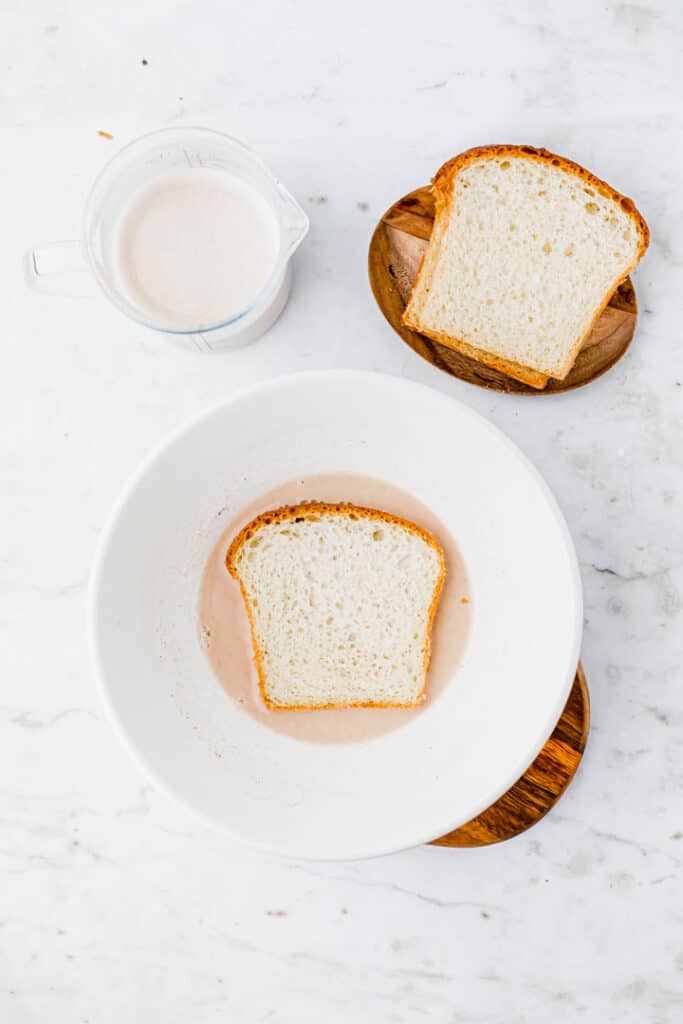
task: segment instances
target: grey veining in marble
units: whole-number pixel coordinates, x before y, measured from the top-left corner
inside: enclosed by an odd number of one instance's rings
[[[634,3],[437,1],[423,8],[386,2],[238,4],[234,0],[101,5],[36,1],[4,4],[0,37],[0,109],[3,118],[1,273],[4,282],[1,465],[0,911],[0,1021],[7,1024],[131,1024],[359,1022],[473,1024],[675,1024],[683,1019],[682,773],[683,549],[683,361],[681,339],[683,280],[683,9],[675,0]],[[593,729],[581,772],[560,806],[533,831],[506,846],[473,852],[425,848],[369,863],[318,866],[284,862],[242,849],[198,825],[145,784],[114,738],[96,696],[84,638],[84,603],[90,560],[104,519],[125,478],[171,428],[235,388],[280,372],[340,366],[377,369],[419,380],[463,400],[505,430],[541,469],[562,504],[579,553],[587,602],[583,657],[593,700]],[[433,370],[399,342],[375,308],[366,280],[366,251],[374,221],[397,196],[426,181],[444,159],[473,144],[501,141],[539,144],[577,159],[635,198],[652,228],[652,248],[635,276],[642,320],[627,358],[592,387],[557,398],[523,399],[478,391]],[[20,256],[30,244],[75,236],[89,183],[115,148],[151,128],[194,122],[222,129],[251,143],[274,167],[310,213],[312,232],[297,257],[294,294],[281,322],[259,344],[221,359],[189,355],[124,319],[101,299],[44,297],[24,288]]]

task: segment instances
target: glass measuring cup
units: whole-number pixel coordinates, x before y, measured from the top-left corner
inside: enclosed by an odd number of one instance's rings
[[[167,335],[173,340],[198,351],[210,351],[239,347],[255,340],[272,325],[286,304],[291,284],[290,259],[308,231],[309,221],[301,207],[260,158],[241,142],[223,133],[197,127],[164,129],[141,137],[124,147],[104,168],[94,183],[85,206],[81,240],[55,243],[31,250],[26,254],[25,267],[27,280],[31,287],[47,292],[57,293],[69,290],[67,279],[84,273],[90,271],[109,300],[132,319]],[[172,328],[155,322],[134,306],[119,287],[116,271],[116,237],[122,214],[133,195],[160,174],[189,167],[207,167],[226,171],[246,182],[267,202],[276,219],[279,230],[279,251],[271,274],[260,292],[246,307],[220,322],[199,328]]]

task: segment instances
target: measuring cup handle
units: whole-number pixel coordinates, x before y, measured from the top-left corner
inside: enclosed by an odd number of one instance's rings
[[[291,256],[302,242],[309,230],[310,222],[305,212],[284,185],[278,182],[277,189],[283,209],[289,246],[287,255]]]
[[[26,282],[32,289],[45,293],[70,296],[88,296],[96,293],[96,284],[82,250],[81,243],[77,241],[62,241],[48,244],[39,248],[28,250],[24,256],[24,270]]]

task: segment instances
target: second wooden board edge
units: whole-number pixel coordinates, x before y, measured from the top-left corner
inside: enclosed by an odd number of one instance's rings
[[[523,833],[544,817],[554,806],[564,793],[575,775],[584,753],[590,726],[590,698],[585,674],[579,662],[569,698],[554,730],[547,742],[527,770],[510,789],[485,811],[451,833],[432,841],[432,845],[437,845],[455,848],[469,848],[490,845],[505,841]]]

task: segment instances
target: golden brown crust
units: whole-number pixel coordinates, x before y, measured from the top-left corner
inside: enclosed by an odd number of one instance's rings
[[[650,235],[648,225],[631,199],[626,197],[611,186],[575,162],[544,149],[525,145],[501,144],[503,145],[487,145],[470,149],[444,163],[431,181],[437,203],[442,202],[448,197],[449,183],[456,174],[469,164],[485,158],[507,156],[519,157],[559,167],[589,183],[604,196],[617,202],[628,215],[635,221],[641,236],[641,244],[637,258],[631,270],[644,254],[648,246]]]
[[[413,707],[423,702],[425,696],[426,682],[431,650],[431,634],[441,592],[446,574],[446,564],[443,549],[431,533],[411,521],[380,510],[354,505],[350,503],[329,503],[312,501],[278,508],[261,513],[244,526],[232,541],[227,551],[225,562],[228,571],[239,584],[249,623],[261,697],[268,708],[274,710],[318,710],[348,707]],[[400,704],[389,702],[366,702],[350,704],[302,705],[279,705],[271,701],[267,693],[265,675],[250,602],[235,560],[241,548],[261,527],[288,521],[338,513],[345,513],[367,519],[397,525],[418,536],[436,551],[439,559],[440,571],[434,590],[429,610],[423,653],[423,685],[415,701],[410,704]]]
[[[402,322],[407,326],[423,335],[432,339],[439,343],[479,362],[495,369],[514,379],[518,380],[541,391],[547,384],[549,379],[548,375],[499,356],[486,350],[476,348],[463,339],[456,338],[444,332],[430,330],[420,326],[418,322],[414,322],[404,314]]]
[[[419,326],[419,319],[412,317],[411,304],[418,288],[430,251],[435,252],[446,224],[436,228],[445,219],[440,216],[449,206],[453,180],[464,168],[480,160],[508,156],[556,166],[590,184],[597,192],[619,204],[635,223],[640,236],[640,245],[635,258],[624,273],[608,289],[587,330],[575,343],[562,370],[553,377],[564,380],[570,371],[583,344],[617,288],[635,267],[647,250],[650,236],[648,225],[631,199],[626,197],[577,163],[541,148],[504,144],[475,147],[462,153],[443,164],[431,181],[436,206],[435,227],[428,247],[422,259],[402,321],[408,327],[531,386],[541,389],[547,384],[548,376],[532,368],[507,360],[485,350],[477,348],[464,340],[452,337],[442,332],[429,332]]]

